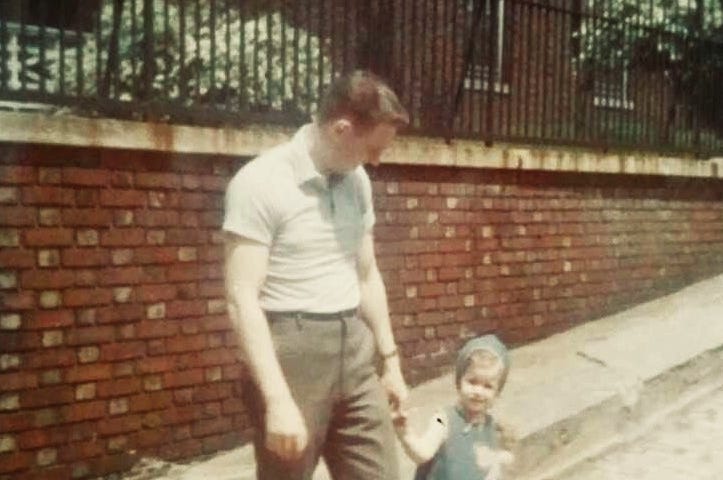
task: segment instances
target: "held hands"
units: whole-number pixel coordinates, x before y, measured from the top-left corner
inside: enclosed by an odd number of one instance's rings
[[[398,357],[395,356],[390,358],[385,359],[383,371],[380,381],[387,394],[391,411],[392,417],[403,416],[406,418],[404,411],[408,395],[408,388],[401,372]]]
[[[283,460],[288,461],[300,459],[308,443],[308,431],[300,411],[293,398],[290,397],[268,402],[266,414],[266,448],[279,456]]]

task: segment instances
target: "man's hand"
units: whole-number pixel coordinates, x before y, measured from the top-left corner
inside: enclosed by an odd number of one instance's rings
[[[266,448],[276,454],[285,461],[296,460],[300,458],[308,443],[308,431],[300,411],[298,407],[292,398],[268,402],[266,416]]]
[[[383,373],[380,380],[382,385],[387,393],[389,402],[393,417],[397,416],[403,412],[406,408],[406,403],[408,396],[408,388],[401,372],[398,359],[395,357],[385,361]]]

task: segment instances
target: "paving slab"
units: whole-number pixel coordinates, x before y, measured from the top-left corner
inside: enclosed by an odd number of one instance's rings
[[[512,350],[511,357],[512,365],[506,386],[494,409],[494,414],[515,432],[517,460],[513,477],[522,480],[552,479],[572,466],[630,438],[670,409],[678,408],[723,384],[723,274],[693,285],[672,294]],[[209,478],[216,480],[250,480],[254,478],[253,454],[250,446],[243,446],[202,461],[184,465],[165,465],[162,473],[152,475],[152,463],[147,465],[146,478],[160,480],[187,480]],[[449,373],[413,388],[410,397],[410,417],[412,428],[422,428],[434,410],[454,402],[456,397],[452,369]],[[414,466],[397,445],[400,454],[403,480],[412,478]],[[329,476],[322,464],[314,476],[314,480],[327,480]]]

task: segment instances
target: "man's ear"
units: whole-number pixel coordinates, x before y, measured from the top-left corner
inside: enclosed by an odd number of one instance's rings
[[[344,136],[350,133],[353,128],[353,124],[348,118],[342,117],[335,120],[332,125],[332,130],[335,135],[340,136]]]

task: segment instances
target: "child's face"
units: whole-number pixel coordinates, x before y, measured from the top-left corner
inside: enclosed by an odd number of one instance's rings
[[[498,394],[502,371],[501,362],[497,362],[492,365],[484,365],[473,361],[462,376],[459,383],[459,393],[461,405],[468,414],[480,414],[486,412]]]

